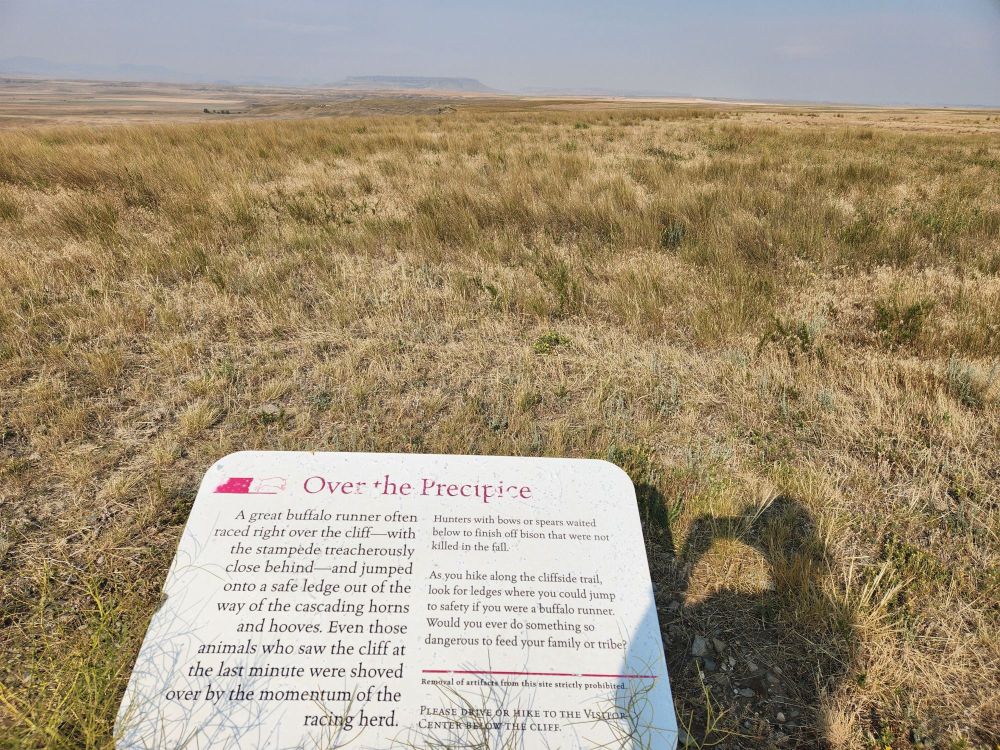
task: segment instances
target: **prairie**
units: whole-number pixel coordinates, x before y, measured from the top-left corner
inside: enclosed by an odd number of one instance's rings
[[[439,115],[12,128],[0,131],[0,653],[0,747],[110,748],[114,714],[204,467],[237,448],[551,455],[605,458],[625,467],[636,483],[679,721],[693,747],[963,748],[1000,744],[1000,241],[1000,144],[995,113],[845,113],[711,106],[458,105]]]

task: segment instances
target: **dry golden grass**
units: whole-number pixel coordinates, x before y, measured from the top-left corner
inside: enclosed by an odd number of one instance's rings
[[[1000,143],[988,134],[924,133],[888,127],[762,122],[758,115],[707,109],[493,112],[461,109],[445,116],[0,131],[0,654],[0,747],[109,747],[114,712],[203,470],[218,457],[239,448],[405,451],[606,457],[624,466],[637,482],[679,716],[694,744],[732,747],[988,747],[1000,742],[1000,458],[1000,244]],[[722,640],[706,664],[689,656],[695,635]]]

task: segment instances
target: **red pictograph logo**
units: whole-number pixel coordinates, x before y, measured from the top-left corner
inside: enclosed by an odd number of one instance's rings
[[[286,488],[286,479],[278,477],[271,477],[259,479],[248,477],[231,477],[215,488],[214,493],[219,494],[277,494]]]

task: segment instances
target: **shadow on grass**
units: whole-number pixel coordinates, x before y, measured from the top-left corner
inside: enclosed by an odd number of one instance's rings
[[[849,613],[829,592],[827,553],[810,513],[796,500],[783,496],[732,517],[701,516],[692,523],[680,549],[676,549],[662,495],[649,483],[636,486],[644,527],[679,726],[690,736],[691,747],[828,747],[821,709],[824,695],[832,694],[851,668],[857,640]],[[738,561],[753,557],[752,549],[761,554],[771,581],[755,586],[741,579]]]

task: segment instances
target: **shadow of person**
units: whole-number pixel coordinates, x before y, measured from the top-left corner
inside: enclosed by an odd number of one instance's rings
[[[700,516],[690,527],[680,551],[676,551],[662,496],[651,485],[637,485],[637,497],[647,537],[647,549],[679,724],[694,742],[701,746],[827,748],[822,708],[824,697],[833,693],[852,666],[855,644],[852,622],[842,603],[830,592],[827,551],[809,511],[794,499],[782,496],[732,517]]]

